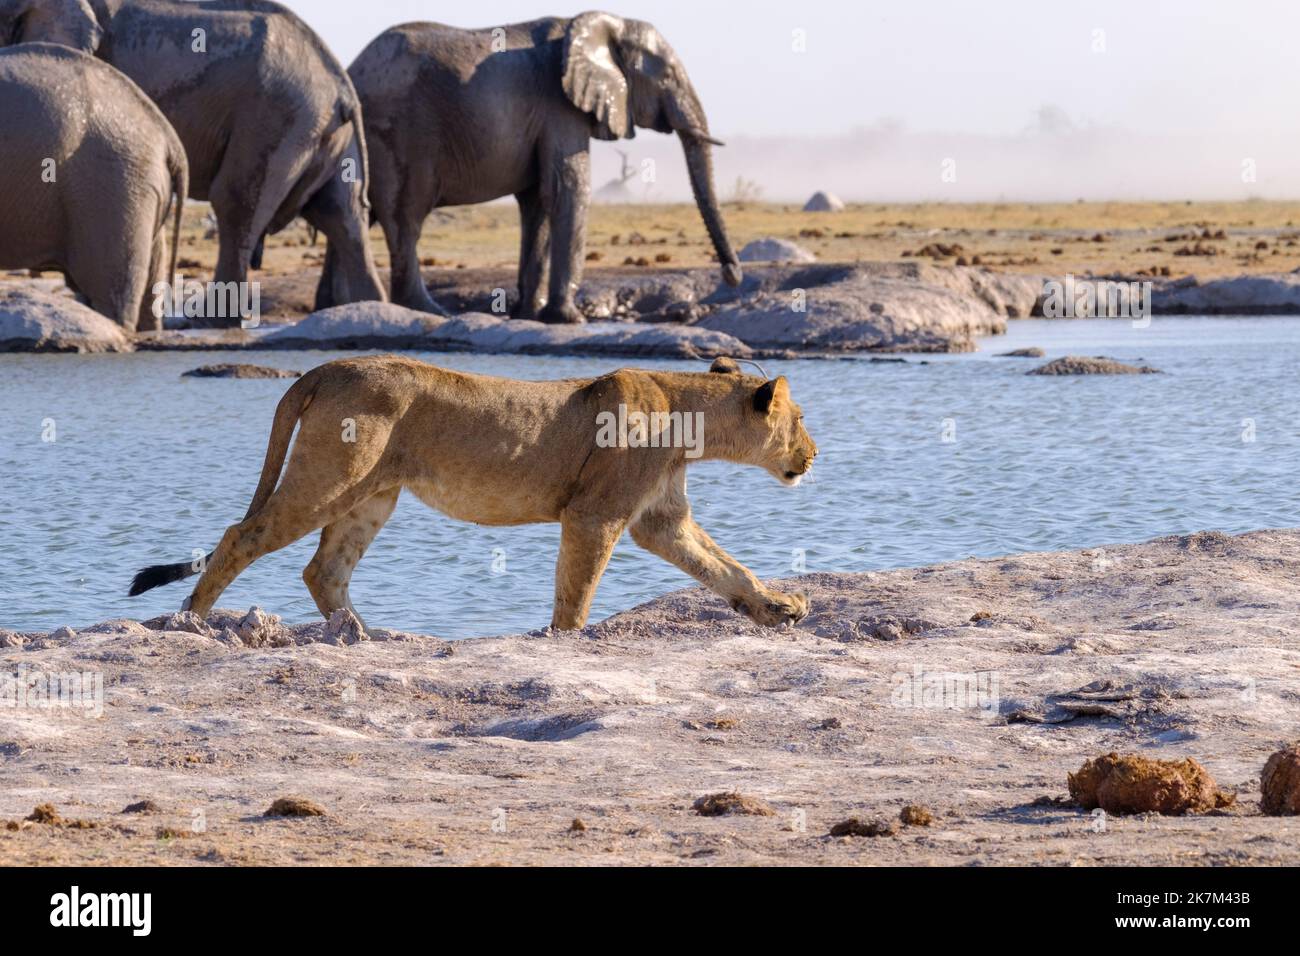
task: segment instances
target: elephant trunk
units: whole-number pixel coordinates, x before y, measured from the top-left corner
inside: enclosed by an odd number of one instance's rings
[[[712,147],[709,142],[693,131],[679,130],[695,200],[717,255],[725,282],[732,287],[738,286],[743,278],[740,263],[732,247],[726,231],[713,180]]]

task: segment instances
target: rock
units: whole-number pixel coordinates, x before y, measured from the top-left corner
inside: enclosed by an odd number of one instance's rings
[[[1133,366],[1115,360],[1102,357],[1089,357],[1067,356],[1054,360],[1043,366],[1032,370],[1025,374],[1032,375],[1054,376],[1071,375],[1108,375],[1157,374],[1159,370],[1146,366]]]
[[[1108,813],[1125,814],[1152,812],[1168,815],[1180,815],[1190,812],[1205,812],[1232,803],[1232,796],[1218,790],[1212,777],[1197,761],[1189,758],[1177,761],[1154,760],[1136,755],[1120,755],[1113,752],[1085,762],[1077,773],[1068,775],[1068,788],[1072,798],[1085,810],[1100,808]]]
[[[75,630],[67,626],[63,626],[48,635],[53,642],[65,643],[75,639],[77,635]]]
[[[894,268],[815,266],[777,272],[779,281],[762,281],[760,289],[724,306],[695,323],[699,327],[723,332],[758,350],[780,348],[817,351],[961,352],[974,350],[973,337],[1005,332],[1005,311],[991,305],[964,277],[945,276],[936,282],[929,279],[952,271],[927,266]]]
[[[287,379],[301,377],[301,372],[247,364],[223,363],[203,366],[183,373],[182,377],[240,379]]]
[[[9,648],[22,648],[26,643],[26,639],[22,636],[14,632],[6,630],[0,630],[0,649]]]
[[[824,191],[817,191],[806,203],[803,208],[803,212],[839,212],[845,210],[845,204],[835,194]]]
[[[997,354],[997,357],[1026,358],[1040,358],[1045,357],[1045,351],[1037,347],[1030,347]]]
[[[301,797],[292,796],[276,799],[263,815],[269,817],[286,817],[297,818],[326,816],[325,810],[314,802]]]
[[[213,630],[202,618],[190,611],[181,611],[173,614],[161,621],[155,629],[162,631],[169,631],[186,632],[208,637],[213,636]],[[155,622],[148,622],[152,625]]]
[[[1203,282],[1192,276],[1155,284],[1152,289],[1152,310],[1157,314],[1234,315],[1300,314],[1300,273],[1245,275],[1214,279]]]
[[[331,615],[324,630],[322,642],[340,646],[349,646],[368,641],[369,637],[359,619],[349,610],[345,608],[336,609]]]
[[[1300,815],[1300,743],[1278,751],[1270,756],[1261,775],[1261,808],[1267,815]]]
[[[746,796],[736,792],[725,792],[700,797],[693,804],[694,813],[703,816],[744,815],[773,816],[774,812],[768,805],[759,799]]]
[[[288,631],[281,626],[282,617],[275,615],[267,615],[261,608],[254,606],[248,612],[238,623],[234,629],[243,644],[249,647],[278,647],[293,646],[293,641]]]
[[[738,258],[742,262],[812,263],[816,261],[816,255],[795,243],[782,239],[768,237],[748,243],[740,252]]]
[[[599,322],[577,325],[553,325],[473,313],[452,317],[442,317],[409,310],[390,303],[364,302],[330,308],[313,314],[294,325],[273,332],[263,340],[266,347],[281,348],[465,350],[477,352],[511,354],[573,354],[615,356],[714,357],[721,355],[747,356],[752,353],[739,341],[725,333],[687,326],[622,322]]]
[[[61,352],[84,353],[128,352],[133,350],[132,338],[113,321],[70,298],[21,288],[0,289],[0,352]]]

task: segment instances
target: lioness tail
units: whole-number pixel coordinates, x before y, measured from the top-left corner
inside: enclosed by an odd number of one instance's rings
[[[315,393],[319,377],[318,369],[309,372],[294,383],[280,400],[275,415],[259,483],[244,520],[253,516],[266,504],[277,485],[296,425]],[[202,572],[213,555],[209,553],[203,561],[191,561],[145,568],[136,574],[129,590],[129,596],[137,596],[155,588],[186,579]]]

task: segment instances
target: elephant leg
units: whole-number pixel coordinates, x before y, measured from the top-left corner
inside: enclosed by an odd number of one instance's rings
[[[354,569],[395,508],[401,489],[394,488],[369,498],[343,517],[323,529],[317,551],[303,573],[303,578],[321,614],[327,619],[335,609],[346,608],[361,620],[349,598],[349,584]]]
[[[541,304],[539,299],[549,241],[549,227],[538,186],[515,195],[520,209],[521,231],[521,244],[518,285],[518,300],[513,311],[514,318],[535,320]]]
[[[288,134],[268,157],[261,154],[259,142],[249,146],[248,138],[265,137],[264,133],[255,130],[232,139],[224,161],[213,182],[210,199],[218,221],[219,253],[215,282],[246,284],[254,253],[293,184],[302,176],[311,157],[310,145]],[[230,327],[240,325],[241,316],[206,316],[201,324]]]
[[[170,281],[167,272],[170,265],[169,242],[165,226],[156,234],[152,245],[150,267],[145,292],[141,301],[138,316],[137,331],[142,332],[162,331],[163,326],[163,318],[155,314],[155,289],[160,285],[167,285]]]
[[[390,288],[392,302],[414,310],[443,314],[430,295],[421,275],[418,253],[418,242],[424,222],[436,204],[436,188],[431,170],[398,159],[411,151],[404,138],[396,133],[398,141],[393,142],[381,132],[369,136],[370,174],[369,194],[374,218],[381,226],[389,253],[391,273]]]
[[[418,243],[427,211],[418,214],[408,208],[397,212],[392,219],[381,219],[390,255],[392,274],[391,282],[392,300],[396,303],[411,309],[437,314],[445,314],[443,310],[434,302],[422,277],[418,253]]]
[[[380,282],[369,243],[368,224],[358,192],[362,187],[359,183],[345,181],[341,174],[335,173],[308,201],[302,211],[303,218],[327,238],[326,259],[316,297],[316,309],[360,301],[383,301],[387,298]]]
[[[85,299],[88,306],[116,323],[129,332],[135,332],[143,310],[149,305],[148,296],[155,247],[152,215],[146,224],[138,211],[129,205],[107,200],[99,211],[111,221],[128,224],[107,243],[90,231],[81,232],[69,250],[67,269],[68,281]]]
[[[538,317],[545,323],[583,323],[584,318],[573,301],[581,280],[586,241],[586,223],[590,189],[589,157],[588,146],[584,143],[582,148],[555,159],[542,191],[542,195],[550,224],[551,262],[548,301]]]

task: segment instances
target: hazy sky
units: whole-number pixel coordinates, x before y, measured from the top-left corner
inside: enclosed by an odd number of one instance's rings
[[[1300,39],[1300,3],[1283,0],[991,0],[985,3],[933,0],[887,3],[871,0],[620,0],[610,11],[648,20],[657,25],[683,58],[704,101],[713,131],[744,151],[762,140],[820,138],[842,166],[841,140],[863,130],[884,130],[907,143],[906,156],[965,152],[974,161],[991,142],[1043,136],[1105,142],[1101,162],[1123,162],[1128,138],[1134,172],[1117,183],[1154,195],[1163,190],[1207,195],[1270,194],[1300,187],[1299,156],[1300,80],[1295,45]],[[384,27],[412,20],[432,20],[465,26],[484,26],[580,12],[531,0],[480,0],[474,4],[402,0],[284,0],[320,32],[345,65]],[[1005,182],[956,181],[957,193],[1013,194],[1026,175],[1004,156],[986,164],[1003,169]],[[1053,178],[1065,199],[1091,192],[1097,170],[1058,168]],[[1221,152],[1202,183],[1191,169],[1162,174],[1165,152],[1176,167],[1188,150]],[[1261,166],[1256,181],[1242,184],[1236,170],[1247,157]],[[877,181],[897,180],[897,168],[871,171]],[[805,31],[806,53],[792,50],[795,30]],[[761,159],[743,157],[757,179]],[[1095,188],[1115,189],[1113,173]]]

